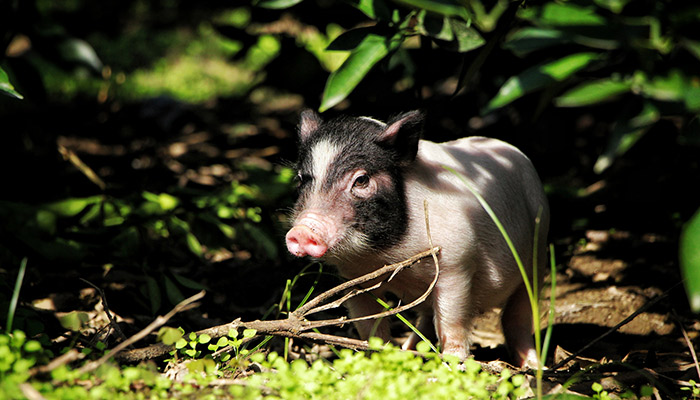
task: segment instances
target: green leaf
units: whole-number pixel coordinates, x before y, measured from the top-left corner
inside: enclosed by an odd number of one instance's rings
[[[700,86],[697,82],[697,77],[688,78],[680,70],[671,70],[667,76],[655,76],[650,80],[645,77],[641,72],[638,75],[639,88],[644,95],[661,101],[682,102],[689,111],[695,112],[700,110]]]
[[[551,62],[538,65],[530,68],[519,74],[508,79],[500,89],[498,93],[487,105],[484,112],[488,112],[506,105],[528,93],[549,86],[555,82],[564,80],[583,68],[599,57],[597,53],[585,52],[573,54]]]
[[[182,338],[175,342],[175,348],[177,349],[181,349],[186,347],[188,343],[188,342],[186,339]]]
[[[431,12],[447,16],[454,16],[462,18],[465,20],[469,20],[469,14],[466,7],[458,0],[395,0],[396,2],[404,4],[410,7],[421,9]]]
[[[641,89],[644,94],[657,100],[666,101],[679,101],[683,100],[686,87],[690,84],[683,74],[677,70],[675,70],[670,72],[668,76],[655,76],[650,80],[642,80]]]
[[[9,78],[5,71],[0,66],[0,92],[15,98],[19,99],[23,99],[23,96],[15,90],[13,85],[10,83]]]
[[[336,105],[346,98],[372,68],[377,63],[385,57],[392,51],[399,47],[404,38],[397,34],[390,37],[373,34],[368,34],[354,50],[341,66],[335,71],[329,77],[325,87],[321,104],[320,111],[322,112]]]
[[[632,0],[593,0],[599,6],[607,9],[617,14],[619,14],[625,6],[625,5]]]
[[[84,312],[72,311],[62,316],[58,317],[60,323],[63,327],[72,331],[79,331],[86,322],[89,321],[89,315]]]
[[[357,48],[369,35],[386,36],[387,30],[377,26],[370,26],[368,27],[363,27],[352,29],[342,33],[329,44],[326,49],[328,51],[351,51]]]
[[[680,44],[687,49],[693,56],[700,60],[700,42],[687,39],[683,39]]]
[[[616,122],[611,132],[609,141],[606,150],[599,157],[594,165],[594,172],[600,174],[611,165],[614,159],[624,154],[647,132],[650,127],[660,119],[660,113],[656,107],[650,102],[645,102],[641,112],[635,115],[624,111]]]
[[[204,344],[208,343],[212,340],[211,336],[205,333],[198,337],[198,342]]]
[[[690,304],[691,310],[696,313],[700,313],[700,246],[698,245],[700,242],[700,208],[683,228],[680,239],[680,246],[679,255],[681,270],[686,290]]]
[[[146,204],[145,206],[149,214],[161,214],[165,212],[170,211],[176,208],[179,204],[179,200],[173,196],[166,193],[157,194],[146,191],[142,192],[142,197],[150,203],[155,203],[158,207],[154,207],[151,205]]]
[[[161,305],[161,292],[158,283],[154,278],[150,276],[145,276],[146,284],[142,289],[144,296],[150,300],[151,313],[155,314],[159,309]]]
[[[525,27],[514,32],[507,40],[504,44],[504,48],[509,49],[518,56],[522,56],[531,52],[558,45],[570,43],[571,39],[566,33],[561,30],[557,29],[533,27]]]
[[[203,253],[202,245],[196,237],[191,231],[189,224],[181,219],[171,215],[170,222],[183,233],[185,234],[186,242],[190,251],[197,256],[201,256]]]
[[[275,9],[282,9],[289,8],[293,6],[302,2],[304,0],[260,0],[256,2],[255,1],[254,5],[262,8]]]
[[[545,24],[555,26],[597,26],[606,24],[606,19],[595,13],[594,9],[590,7],[583,7],[575,5],[571,3],[559,3],[549,2],[543,8],[540,17],[540,21]]]
[[[172,275],[179,284],[187,288],[196,290],[200,290],[207,289],[202,283],[198,282],[176,273],[172,273]]]
[[[166,294],[168,298],[172,304],[177,304],[185,298],[185,297],[175,283],[167,276],[163,276],[165,286]]]
[[[620,81],[612,78],[606,78],[594,81],[586,82],[568,91],[555,99],[555,104],[560,107],[576,107],[585,106],[598,103],[612,99],[619,95],[630,91],[632,83]]]
[[[384,0],[357,0],[357,2],[353,4],[356,8],[372,19],[379,20],[391,20],[391,11],[387,6]]]
[[[483,45],[485,41],[476,29],[470,26],[468,22],[458,19],[447,17],[439,18],[427,15],[421,20],[419,18],[419,23],[423,29],[424,34],[433,38],[437,44],[446,49],[459,52],[468,52]]]
[[[454,39],[454,35],[451,24],[449,23],[450,17],[441,17],[423,12],[419,15],[418,22],[423,34],[439,40],[450,41]]]
[[[47,204],[43,208],[51,211],[59,216],[66,217],[72,217],[80,213],[87,207],[91,205],[96,204],[102,200],[102,196],[93,196],[85,198],[71,198]]]
[[[182,339],[183,334],[181,330],[176,328],[168,327],[162,327],[159,331],[157,335],[157,340],[167,345],[172,345],[176,343]]]

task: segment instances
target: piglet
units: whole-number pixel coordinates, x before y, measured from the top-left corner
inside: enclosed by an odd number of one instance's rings
[[[531,308],[521,275],[506,242],[490,217],[461,180],[442,166],[449,167],[466,178],[486,200],[505,227],[528,272],[532,276],[533,248],[537,246],[538,282],[542,282],[549,217],[549,208],[540,180],[530,160],[515,147],[498,140],[481,137],[471,137],[440,144],[421,139],[423,116],[418,110],[404,113],[385,123],[368,117],[339,117],[325,121],[313,111],[307,110],[301,114],[297,171],[299,197],[291,217],[293,225],[286,235],[287,248],[294,256],[318,258],[336,266],[343,277],[352,279],[388,264],[404,260],[429,248],[423,201],[428,203],[430,228],[433,244],[443,248],[439,254],[440,276],[428,300],[418,306],[418,329],[426,333],[433,328],[444,352],[463,358],[468,357],[473,317],[491,308],[501,308],[503,331],[514,362],[520,365],[536,365]],[[423,294],[434,277],[433,260],[426,260],[395,276],[374,293],[381,298],[389,291],[406,303]],[[348,305],[352,318],[384,310],[372,296],[364,295],[352,299]],[[388,322],[363,321],[355,325],[361,337],[366,338],[371,334],[389,340]],[[413,334],[404,344],[404,348],[413,348],[419,339]],[[538,212],[540,216],[538,239],[534,240]]]

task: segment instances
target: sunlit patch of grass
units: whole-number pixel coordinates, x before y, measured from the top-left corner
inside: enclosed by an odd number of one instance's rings
[[[127,76],[123,86],[118,91],[119,95],[131,99],[143,98],[166,95],[189,102],[202,102],[217,96],[227,96],[246,93],[258,80],[254,72],[247,70],[218,58],[205,59],[183,56],[178,59],[172,60],[162,59],[151,69],[139,69]]]
[[[161,96],[169,96],[185,102],[199,103],[218,97],[234,97],[244,95],[265,77],[261,72],[266,65],[278,55],[280,46],[279,40],[272,36],[263,36],[241,57],[234,61],[234,57],[243,50],[243,45],[220,34],[209,21],[203,21],[195,29],[174,27],[164,31],[151,31],[146,28],[129,30],[116,39],[99,34],[93,35],[89,40],[107,68],[103,78],[90,76],[72,71],[63,71],[47,63],[41,63],[40,67],[48,95],[57,99],[70,99],[79,94],[130,100]],[[214,22],[240,27],[248,23],[249,17],[245,9],[233,9],[221,14]]]

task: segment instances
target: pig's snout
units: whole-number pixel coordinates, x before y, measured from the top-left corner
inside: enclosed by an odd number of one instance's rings
[[[308,227],[304,225],[296,225],[286,233],[286,242],[289,252],[298,257],[302,257],[308,255],[315,258],[318,258],[324,255],[328,249],[328,246],[322,238]]]

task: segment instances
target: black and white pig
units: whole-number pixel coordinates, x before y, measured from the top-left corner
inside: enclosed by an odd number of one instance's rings
[[[549,214],[548,204],[536,171],[528,158],[515,147],[498,140],[481,137],[471,137],[440,144],[421,139],[423,114],[418,111],[407,112],[384,123],[368,117],[340,117],[325,121],[312,110],[302,112],[299,129],[298,180],[299,197],[292,216],[293,226],[286,235],[287,248],[294,256],[319,258],[336,266],[343,277],[351,279],[386,265],[404,260],[429,248],[424,211],[424,199],[428,204],[430,228],[433,244],[442,248],[439,256],[440,274],[433,292],[419,308],[419,329],[423,332],[434,328],[443,352],[465,358],[469,355],[471,324],[476,314],[495,307],[502,308],[502,326],[507,343],[516,364],[536,366],[531,309],[525,287],[513,255],[493,221],[460,179],[442,167],[447,166],[466,177],[485,199],[505,227],[527,270],[531,275],[536,218],[540,209],[541,215],[537,245],[538,271],[544,271]],[[430,259],[400,273],[380,288],[378,296],[391,292],[405,303],[422,295],[432,281],[435,269]],[[381,312],[382,308],[369,294],[353,298],[348,305],[351,317]],[[361,337],[369,337],[375,321],[364,321],[356,325]],[[388,323],[383,320],[373,334],[386,340],[390,339]],[[404,348],[412,348],[418,340],[415,334],[404,343]]]

